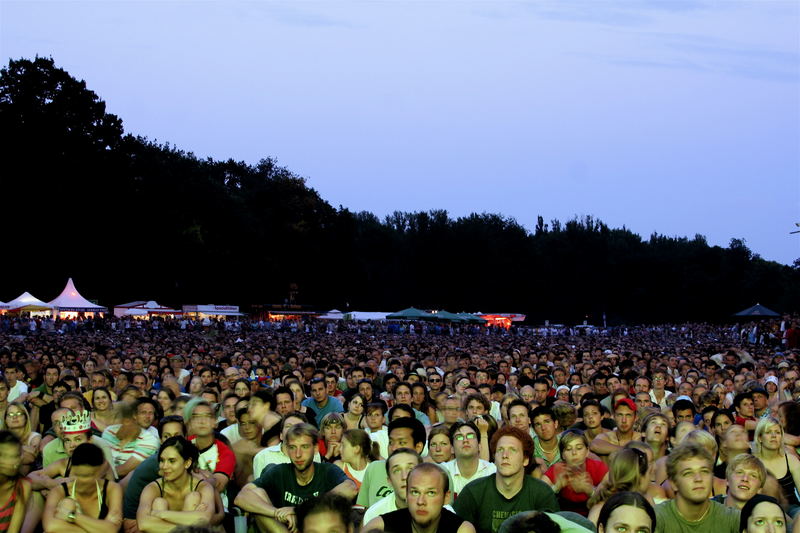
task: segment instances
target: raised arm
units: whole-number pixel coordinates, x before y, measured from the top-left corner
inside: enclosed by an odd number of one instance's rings
[[[622,447],[611,442],[608,437],[607,433],[602,433],[593,439],[590,445],[590,450],[599,455],[607,456],[620,450]]]

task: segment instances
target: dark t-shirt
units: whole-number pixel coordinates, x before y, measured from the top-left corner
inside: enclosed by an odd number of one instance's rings
[[[297,484],[293,463],[276,464],[265,468],[260,477],[253,483],[258,487],[265,490],[275,508],[290,506],[295,506],[310,498],[318,496],[331,490],[349,479],[338,466],[332,464],[314,462],[314,476],[310,483],[304,486]]]
[[[380,515],[384,523],[384,527],[383,531],[386,533],[407,533],[412,531],[411,516],[407,508],[394,511]],[[437,529],[437,533],[456,533],[459,527],[463,524],[464,520],[454,513],[448,510],[443,508],[441,512],[440,520]]]
[[[136,519],[140,497],[145,487],[150,483],[158,479],[159,475],[159,468],[158,455],[157,453],[150,456],[139,464],[135,469],[131,477],[125,490],[123,504],[123,517],[127,519]]]
[[[454,502],[453,507],[457,515],[474,525],[478,533],[497,533],[502,523],[508,518],[521,512],[533,510],[552,512],[556,512],[560,510],[555,494],[547,484],[539,480],[526,475],[521,490],[511,499],[505,498],[496,488],[496,474],[474,480],[467,484]]]

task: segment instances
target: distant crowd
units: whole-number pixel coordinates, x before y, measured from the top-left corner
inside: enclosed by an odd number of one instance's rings
[[[422,323],[355,323],[312,320],[276,323],[260,320],[131,319],[97,318],[73,320],[1,316],[0,325],[0,531],[95,533],[246,531],[321,533],[364,531],[491,533],[552,532],[800,532],[800,408],[800,318],[796,316],[731,325],[693,324],[603,328],[535,327],[490,328]]]

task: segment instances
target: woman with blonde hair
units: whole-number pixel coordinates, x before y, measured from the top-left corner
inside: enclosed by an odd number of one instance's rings
[[[39,454],[39,444],[42,438],[40,434],[32,430],[30,416],[27,410],[21,402],[13,402],[8,407],[5,414],[5,427],[21,442],[21,464],[19,470],[22,475],[27,475],[31,470]]]
[[[632,443],[613,455],[610,462],[608,475],[589,499],[587,505],[590,509],[588,518],[596,525],[599,514],[604,502],[613,495],[622,492],[638,492],[645,495],[651,504],[655,505],[653,493],[651,482],[651,466],[648,457],[648,452],[640,448],[650,449],[646,444],[638,441]]]
[[[360,489],[366,469],[371,462],[379,459],[380,455],[379,444],[371,439],[367,433],[361,429],[348,429],[342,434],[341,449],[341,458],[334,463],[340,467],[347,477],[351,479],[356,485],[357,489]]]
[[[788,504],[788,512],[790,516],[794,517],[800,509],[800,502],[795,491],[800,485],[800,461],[796,456],[786,453],[785,449],[783,428],[777,419],[770,417],[765,417],[760,420],[756,427],[753,443],[753,455],[761,459],[768,472],[776,477]]]

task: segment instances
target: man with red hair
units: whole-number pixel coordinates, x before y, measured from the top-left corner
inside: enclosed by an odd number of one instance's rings
[[[490,452],[497,469],[496,473],[470,482],[464,487],[452,506],[460,517],[473,524],[479,533],[496,533],[507,518],[521,512],[533,510],[555,512],[560,510],[555,494],[547,484],[526,474],[526,469],[532,460],[534,444],[529,434],[516,427],[506,425],[496,431],[490,442]]]

